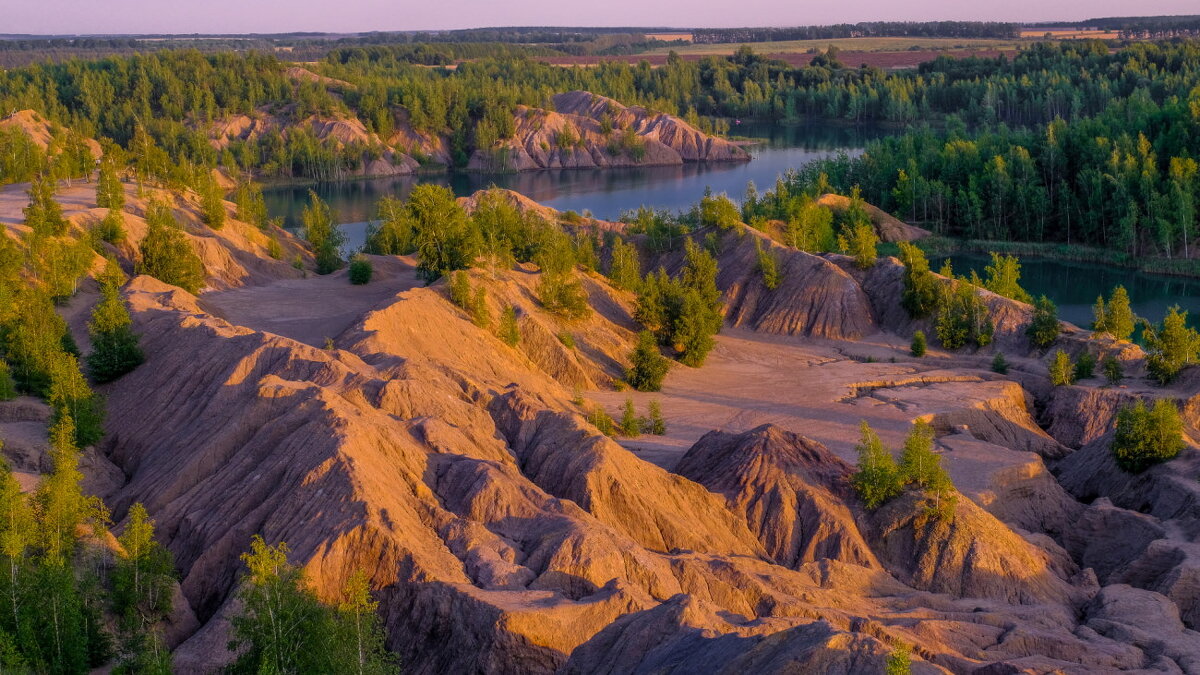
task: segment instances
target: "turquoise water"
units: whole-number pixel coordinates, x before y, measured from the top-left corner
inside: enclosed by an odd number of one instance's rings
[[[1060,318],[1087,329],[1093,320],[1092,306],[1100,293],[1108,297],[1116,285],[1126,286],[1135,313],[1154,322],[1160,321],[1169,306],[1178,304],[1182,309],[1189,310],[1189,323],[1200,328],[1200,279],[1149,274],[1130,269],[1087,263],[1070,262],[1041,258],[1022,258],[1021,285],[1034,296],[1046,295],[1057,303]],[[985,276],[984,268],[990,261],[990,256],[975,254],[954,254],[950,257],[956,274],[968,274],[972,269]],[[944,257],[931,257],[930,264],[936,271],[941,265]]]

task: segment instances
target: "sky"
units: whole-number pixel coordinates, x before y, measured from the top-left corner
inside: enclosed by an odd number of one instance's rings
[[[756,0],[484,0],[2,0],[0,12],[0,33],[66,34],[149,33],[347,32],[445,29],[490,26],[639,26],[704,27],[813,25],[874,20],[984,20],[1027,21],[1076,20],[1103,16],[1189,14],[1200,12],[1196,0],[1018,0]]]

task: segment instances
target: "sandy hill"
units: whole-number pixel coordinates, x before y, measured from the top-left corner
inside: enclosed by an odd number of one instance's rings
[[[304,246],[285,237],[283,261],[267,256],[264,233],[236,220],[215,232],[198,222],[192,195],[171,202],[209,273],[208,287],[198,297],[144,276],[124,288],[148,362],[103,389],[110,410],[108,435],[95,459],[111,469],[105,499],[119,521],[134,501],[146,504],[181,573],[181,612],[196,619],[180,632],[175,666],[181,672],[215,672],[230,658],[226,646],[242,552],[253,533],[287,543],[321,595],[332,602],[350,573],[365,569],[380,602],[391,645],[414,672],[880,672],[898,642],[913,645],[914,673],[1187,671],[1200,661],[1200,599],[1194,543],[1200,532],[1194,451],[1132,479],[1112,466],[1106,443],[1116,392],[1090,397],[1086,387],[1049,388],[1040,356],[1022,342],[1029,306],[984,294],[1015,364],[1011,378],[988,372],[989,354],[932,352],[920,361],[906,356],[908,331],[921,324],[896,314],[901,268],[892,259],[860,272],[843,256],[802,254],[742,227],[717,233],[718,283],[727,298],[726,331],[703,369],[674,365],[661,393],[613,392],[633,343],[633,298],[598,275],[577,271],[594,312],[571,322],[546,312],[536,298],[541,272],[533,265],[468,273],[472,285],[485,290],[492,325],[479,326],[449,300],[446,281],[420,286],[411,257],[375,257],[377,279],[352,290],[343,273],[316,278],[288,264]],[[959,489],[949,518],[934,518],[922,496],[912,491],[871,513],[864,510],[848,484],[858,421],[865,418],[894,449],[916,417],[930,420],[938,433],[937,450]],[[587,420],[593,404],[614,413],[625,398],[661,401],[670,431],[664,437],[610,439]],[[0,405],[0,433],[26,433],[26,462],[36,462],[38,439],[26,428],[41,415],[26,402]],[[784,283],[771,292],[753,269],[758,243],[778,255]],[[512,348],[493,332],[501,309],[512,306],[521,338]],[[72,223],[94,217],[94,196],[64,191]],[[131,192],[126,221],[132,242],[142,235],[144,204]],[[1197,426],[1193,387],[1186,377],[1172,393],[1184,403],[1189,432]],[[0,190],[0,216],[14,233],[17,196]],[[679,252],[646,253],[644,263],[678,270]],[[1073,350],[1093,346],[1075,328],[1064,340]],[[524,208],[554,215],[512,196]]]
[[[27,109],[15,112],[0,120],[0,130],[17,130],[25,134],[39,147],[44,151],[51,147],[57,138],[66,130],[51,123],[35,111]],[[100,144],[92,138],[85,138],[84,141],[95,158],[99,158],[102,154]]]

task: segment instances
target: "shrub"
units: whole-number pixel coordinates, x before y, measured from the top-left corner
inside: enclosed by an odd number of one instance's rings
[[[917,357],[922,357],[926,354],[927,348],[927,340],[924,332],[919,330],[914,333],[910,348],[912,356]]]
[[[901,241],[899,245],[901,262],[905,265],[904,288],[901,303],[913,318],[923,318],[928,316],[936,309],[938,297],[938,280],[930,270],[928,261],[923,251],[911,243]]]
[[[615,423],[602,406],[594,404],[587,417],[587,421],[592,424],[603,434],[611,436],[615,431]]]
[[[514,347],[518,344],[520,337],[515,308],[511,305],[506,308],[501,317],[498,333],[499,338],[510,347]]]
[[[983,283],[985,288],[999,295],[1022,302],[1031,303],[1034,299],[1019,285],[1020,275],[1020,264],[1017,257],[1010,255],[1001,255],[991,251],[991,264],[984,268],[988,279]]]
[[[1122,381],[1124,376],[1121,361],[1110,355],[1104,358],[1101,365],[1103,373],[1110,385],[1114,385],[1118,384]]]
[[[1074,376],[1075,372],[1069,356],[1063,350],[1057,350],[1049,366],[1049,378],[1053,386],[1067,386],[1074,383]]]
[[[622,435],[629,437],[635,437],[639,436],[643,421],[637,416],[634,404],[631,398],[627,398],[624,404],[621,422],[619,428]]]
[[[958,349],[969,344],[979,347],[987,346],[992,340],[994,328],[987,305],[977,294],[975,286],[962,278],[954,282],[953,287],[944,291],[939,306],[936,331],[940,343],[947,349]]]
[[[562,344],[569,349],[576,349],[576,342],[573,335],[568,332],[560,332],[557,336],[561,344]]]
[[[1093,378],[1094,376],[1096,361],[1095,357],[1089,353],[1083,352],[1079,357],[1074,367],[1074,380],[1076,381]]]
[[[373,266],[370,260],[362,256],[356,256],[350,263],[348,274],[351,284],[356,285],[364,285],[370,282],[373,274]]]
[[[654,435],[665,435],[666,431],[666,426],[665,421],[662,415],[661,406],[657,400],[652,400],[649,404],[649,409],[648,432]]]
[[[202,261],[192,249],[187,239],[175,220],[169,207],[160,202],[154,202],[147,207],[147,233],[140,244],[141,259],[135,267],[137,273],[152,276],[165,283],[177,286],[191,293],[196,293],[204,285],[205,273]]]
[[[1001,352],[997,352],[992,361],[991,367],[992,371],[1001,374],[1008,374],[1009,365],[1003,353]]]
[[[1138,473],[1155,464],[1173,459],[1181,452],[1184,446],[1182,435],[1182,422],[1177,408],[1173,402],[1160,399],[1149,409],[1142,400],[1118,412],[1112,450],[1118,465],[1127,472]]]
[[[613,285],[624,290],[635,292],[639,290],[641,279],[640,263],[636,246],[619,238],[614,241],[612,248],[608,276]]]
[[[1056,305],[1047,296],[1043,295],[1033,302],[1033,312],[1031,322],[1026,331],[1032,344],[1041,349],[1045,349],[1054,343],[1061,331],[1061,326],[1058,318]]]
[[[626,381],[636,390],[646,392],[659,391],[670,366],[669,360],[660,354],[654,335],[648,329],[639,333],[638,341],[630,357],[632,366],[626,371]]]
[[[760,242],[756,241],[756,247],[757,261],[756,266],[757,270],[761,275],[764,286],[769,290],[775,290],[781,284],[781,279],[776,258],[770,251],[764,249]]]
[[[126,234],[124,228],[124,220],[122,212],[118,209],[109,209],[105,216],[95,227],[93,231],[94,235],[103,241],[112,244],[118,244],[125,240]]]

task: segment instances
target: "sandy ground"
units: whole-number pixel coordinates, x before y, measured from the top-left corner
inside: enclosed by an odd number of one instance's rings
[[[55,195],[55,200],[60,203],[65,216],[82,211],[89,210],[95,206],[96,194],[96,182],[85,183],[75,179],[69,188],[65,182],[60,182],[58,190]],[[7,226],[19,226],[24,224],[24,215],[23,210],[29,203],[28,193],[29,183],[18,183],[0,187],[0,224]]]
[[[329,275],[277,281],[269,284],[202,294],[200,303],[205,309],[235,324],[288,337],[313,346],[323,347],[327,338],[334,338],[358,321],[367,312],[398,294],[423,284],[415,274],[415,261],[410,257],[395,258],[371,256],[375,270],[371,283],[357,286],[350,284],[345,269]]]
[[[640,414],[644,415],[651,400],[660,400],[668,428],[667,436],[643,435],[634,439],[618,439],[626,448],[669,470],[698,438],[712,429],[741,432],[769,422],[819,441],[843,458],[853,462],[860,420],[866,420],[889,445],[899,446],[918,412],[908,412],[870,397],[855,397],[853,384],[898,378],[937,370],[944,365],[933,358],[918,362],[909,358],[898,337],[881,335],[856,343],[816,343],[812,341],[764,335],[744,330],[726,329],[717,337],[717,345],[700,370],[674,365],[660,393],[620,392],[590,392],[586,397],[602,404],[618,420],[626,398],[632,398]],[[876,363],[863,362],[868,355],[878,359]]]

